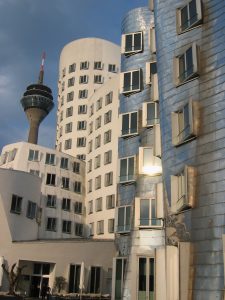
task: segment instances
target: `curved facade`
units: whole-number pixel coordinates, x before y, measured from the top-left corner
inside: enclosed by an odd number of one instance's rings
[[[162,140],[162,161],[167,199],[165,203],[167,214],[167,243],[176,252],[180,262],[180,285],[177,291],[178,299],[224,299],[224,270],[222,238],[224,234],[225,219],[224,180],[224,156],[225,130],[224,115],[225,107],[224,96],[225,92],[224,85],[224,54],[225,46],[224,42],[225,8],[224,1],[189,1],[171,0],[164,2],[156,0],[155,5],[156,38],[159,82],[160,113]],[[175,299],[174,295],[168,293],[168,299]],[[182,285],[186,278],[187,285]],[[183,126],[179,120],[185,122]],[[179,281],[175,274],[175,280]],[[183,268],[182,263],[187,265]],[[185,116],[189,115],[188,120]],[[181,193],[177,190],[181,189]]]

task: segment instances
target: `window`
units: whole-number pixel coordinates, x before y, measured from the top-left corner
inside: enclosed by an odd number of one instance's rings
[[[103,79],[102,75],[94,75],[94,83],[99,84],[103,83]]]
[[[155,27],[153,26],[151,26],[149,32],[149,38],[150,50],[152,54],[156,53],[156,42],[155,31]]]
[[[183,170],[179,173],[171,176],[171,211],[175,212],[184,210],[188,208],[194,207],[195,201],[196,183],[196,179],[197,173],[195,168],[191,166],[185,166]]]
[[[72,139],[67,139],[66,141],[65,139],[64,149],[67,150],[72,148]]]
[[[69,102],[73,100],[74,98],[74,92],[73,91],[67,94],[67,102]]]
[[[1,156],[1,165],[5,164],[7,161],[8,155],[9,153],[8,152],[4,152]]]
[[[92,179],[91,179],[89,180],[88,181],[88,193],[92,192]]]
[[[75,193],[79,193],[80,195],[81,191],[81,182],[77,181],[75,181],[74,184],[74,191]]]
[[[131,225],[131,206],[121,206],[123,207],[118,207],[118,213],[117,228],[117,232],[126,232],[130,231]]]
[[[94,62],[94,69],[98,70],[102,70],[103,69],[103,65],[101,61],[96,61],[98,62]]]
[[[108,72],[111,72],[116,73],[116,65],[114,64],[109,64],[108,67]]]
[[[101,155],[100,154],[96,156],[95,159],[95,169],[99,168],[101,164]]]
[[[61,111],[60,114],[60,123],[63,119],[63,111]]]
[[[98,135],[95,139],[95,149],[99,148],[101,145],[101,135]]]
[[[104,234],[104,220],[100,220],[102,221],[97,221],[97,235]]]
[[[81,77],[80,75],[79,83],[82,84],[87,84],[88,82],[88,75],[82,75]]]
[[[146,84],[152,84],[153,80],[151,79],[153,79],[153,75],[157,74],[157,64],[154,60],[154,62],[150,62],[146,63]]]
[[[50,153],[46,153],[46,157],[45,164],[54,165],[55,163],[55,154]]]
[[[175,84],[178,85],[183,83],[198,76],[198,50],[197,46],[194,42],[191,47],[190,47],[183,53],[175,58]]]
[[[10,212],[13,213],[20,214],[22,209],[22,197],[13,194],[12,197],[11,207]]]
[[[99,98],[96,102],[96,111],[100,110],[102,107],[102,98]]]
[[[107,195],[106,198],[106,207],[107,209],[111,209],[115,207],[115,195],[113,194],[111,195]]]
[[[68,122],[65,126],[65,133],[73,132],[72,131],[72,125],[73,125],[71,121],[69,124]]]
[[[29,153],[28,160],[31,161],[38,161],[39,159],[39,151],[37,150],[31,150],[30,148]]]
[[[121,73],[121,92],[126,95],[131,93],[138,92],[141,90],[141,71],[139,70],[135,70],[129,72]]]
[[[113,172],[108,172],[110,173],[106,173],[105,176],[105,186],[109,186],[113,184]]]
[[[143,103],[143,109],[142,126],[145,127],[153,127],[154,125],[159,123],[159,107],[157,102],[147,102]]]
[[[86,130],[86,121],[78,121],[77,124],[77,130]]]
[[[122,183],[131,182],[135,180],[135,157],[130,157],[126,158],[120,159],[120,183]]]
[[[56,196],[54,195],[49,195],[51,194],[47,195],[46,206],[46,207],[55,208],[56,208]]]
[[[75,80],[75,78],[73,77],[71,78],[69,78],[68,81],[68,87],[74,86]]]
[[[86,159],[86,155],[84,154],[78,154],[76,157],[81,160],[85,161]]]
[[[69,117],[73,115],[73,107],[71,106],[72,107],[68,107],[66,110],[66,117]]]
[[[112,116],[112,111],[110,110],[104,114],[104,124],[106,124],[110,122],[111,122]]]
[[[75,202],[74,207],[74,213],[77,214],[82,214],[82,203],[80,202]]]
[[[73,172],[79,174],[80,172],[80,163],[78,162],[73,162]]]
[[[62,177],[61,186],[62,189],[69,189],[69,178],[65,177]]]
[[[61,156],[60,167],[60,168],[64,169],[68,169],[68,166],[69,162],[68,158],[62,157]]]
[[[143,45],[142,38],[143,40],[142,33],[143,32],[134,32],[136,33],[131,33],[122,35],[122,53],[125,53],[123,54],[128,55],[135,54],[135,53],[143,51]]]
[[[38,176],[40,175],[40,171],[38,170],[36,170],[30,169],[30,173],[33,175]]]
[[[122,128],[121,135],[125,137],[126,136],[135,135],[133,134],[138,134],[138,112],[129,112],[131,113],[122,114]]]
[[[79,90],[79,94],[78,95],[79,99],[86,99],[88,96],[88,90],[86,89],[82,90]]]
[[[199,106],[197,102],[190,101],[186,104],[180,109],[175,112],[172,112],[171,116],[172,126],[172,141],[173,145],[178,146],[197,137],[199,129]]]
[[[159,175],[163,172],[162,171],[161,159],[153,155],[153,147],[140,147],[139,150],[139,173],[151,176]]]
[[[111,130],[109,130],[105,132],[104,135],[104,144],[106,144],[110,142],[111,142]]]
[[[93,131],[93,122],[92,120],[89,124],[89,133],[90,135]]]
[[[27,218],[34,219],[36,216],[36,212],[37,204],[31,201],[28,201],[27,208],[27,215],[26,213]]]
[[[75,70],[76,64],[74,63],[70,65],[69,66],[69,71],[67,72],[71,73],[76,71]]]
[[[79,105],[78,108],[78,114],[86,114],[87,112],[87,105]]]
[[[84,137],[80,137],[82,138],[77,138],[77,147],[85,147],[86,145],[86,138]]]
[[[87,163],[87,172],[91,172],[92,170],[92,159],[90,159]]]
[[[93,200],[92,200],[88,202],[88,213],[91,214],[93,213]]]
[[[105,106],[110,105],[108,104],[112,103],[113,97],[113,92],[112,91],[110,92],[107,94],[106,93],[105,100]]]
[[[63,68],[62,71],[62,77],[65,77],[66,73],[66,68]]]
[[[94,113],[94,105],[93,103],[90,107],[89,117],[90,115],[91,117]]]
[[[8,162],[13,161],[15,158],[17,151],[17,149],[15,148],[9,152],[8,157]]]
[[[69,278],[69,288],[68,292],[71,293],[79,293],[80,291],[80,279],[81,269],[81,265],[70,265]]]
[[[61,108],[64,104],[64,96],[61,97],[61,103],[60,101]]]
[[[78,236],[82,237],[83,235],[83,224],[79,223],[75,223],[75,235]]]
[[[65,89],[65,82],[62,82],[61,91],[62,93]]]
[[[59,129],[59,136],[61,137],[63,132],[63,128],[62,125]]]
[[[102,197],[100,197],[96,199],[96,202],[95,205],[96,203],[95,208],[96,212],[101,211],[102,211]]]
[[[93,267],[92,265],[90,273],[90,293],[94,293],[96,294],[101,292],[100,289],[101,270],[101,267]]]
[[[89,228],[90,236],[93,236],[94,234],[94,223],[89,223]]]
[[[124,284],[125,275],[126,265],[127,259],[123,257],[124,258],[114,258],[113,261],[115,272],[115,284],[113,288],[114,288],[115,299],[117,300],[121,300],[123,298]]]
[[[177,10],[177,32],[180,33],[185,32],[185,31],[194,27],[202,23],[202,10],[201,1],[199,0],[190,0],[186,5],[182,7]]]
[[[66,211],[70,211],[71,207],[71,199],[67,198],[63,198],[62,201],[62,209]]]
[[[46,181],[46,185],[50,185],[55,186],[56,179],[56,175],[55,174],[47,173]]]
[[[95,129],[97,129],[101,127],[101,117],[100,115],[97,119],[96,117],[95,124]]]
[[[105,164],[110,164],[112,161],[112,150],[110,150],[104,153],[104,164],[107,165]]]
[[[93,141],[92,140],[88,142],[88,153],[91,153],[93,148]]]
[[[54,231],[55,233],[56,229],[57,219],[55,218],[53,218],[49,217],[51,218],[47,218],[46,230],[49,231]]]
[[[144,257],[139,257],[138,262],[138,299],[145,299],[147,294],[148,296],[149,294],[149,299],[155,299],[154,286],[155,288],[155,277],[154,279],[155,273],[154,258]]]
[[[83,61],[85,62],[81,62],[80,65],[80,70],[87,70],[89,67],[89,62],[87,61]]]
[[[142,199],[136,198],[135,201],[137,202],[135,202],[138,209],[138,221],[137,219],[138,224],[137,225],[141,227],[157,227],[162,226],[162,221],[157,216],[157,200],[155,199]]]
[[[108,222],[108,233],[114,233],[114,219],[109,219]]]
[[[62,225],[62,232],[67,234],[71,234],[71,221],[65,220],[63,220]]]
[[[95,180],[95,190],[96,190],[101,188],[101,175],[100,175],[96,177]]]

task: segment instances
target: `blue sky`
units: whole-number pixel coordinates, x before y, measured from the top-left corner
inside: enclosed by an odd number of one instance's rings
[[[55,108],[43,122],[41,125],[39,133],[39,144],[49,147],[54,147],[55,139],[57,96],[58,63],[60,53],[64,45],[73,40],[85,37],[98,37],[110,40],[115,43],[120,44],[120,34],[121,22],[126,12],[136,7],[147,6],[148,0],[0,0],[0,109],[0,149],[7,144],[27,139],[28,127],[28,123],[26,117],[20,104],[20,100],[24,91],[29,84],[37,81],[41,58],[42,51],[45,50],[47,55],[45,69],[45,83],[52,88],[54,96]]]

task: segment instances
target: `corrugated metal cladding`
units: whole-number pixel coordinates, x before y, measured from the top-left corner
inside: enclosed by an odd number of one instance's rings
[[[142,90],[127,97],[121,94],[120,97],[120,114],[135,111],[142,111],[142,103],[150,100],[150,86],[145,84],[146,63],[155,58],[150,54],[149,39],[149,33],[150,25],[154,23],[154,17],[147,7],[141,7],[128,12],[122,22],[122,34],[131,33],[141,31],[143,32],[144,47],[142,52],[129,56],[122,55],[121,60],[121,72],[124,72],[134,70],[141,69]],[[127,185],[119,185],[118,196],[120,205],[124,205],[131,204],[133,201],[135,196],[147,196],[148,193],[155,190],[154,183],[161,181],[159,176],[156,178],[152,178],[145,176],[139,176],[135,184]],[[143,128],[138,136],[126,139],[120,138],[119,141],[119,158],[138,155],[139,147],[142,146],[153,146],[153,137],[152,130]],[[136,165],[138,166],[138,160]],[[137,171],[138,174],[138,167]]]
[[[155,0],[155,19],[157,54],[160,101],[160,111],[162,142],[162,158],[164,175],[169,204],[171,200],[170,191],[170,175],[178,173],[185,164],[197,166],[197,199],[196,208],[184,214],[186,224],[189,229],[194,247],[194,259],[195,275],[192,299],[207,300],[223,299],[224,279],[224,274],[222,236],[225,226],[225,93],[225,0],[202,0],[203,24],[193,29],[178,35],[176,29],[176,9],[191,1],[179,0],[169,0],[165,1]],[[184,104],[191,98],[199,103],[201,108],[200,125],[200,135],[194,140],[179,147],[172,146],[171,137],[171,113]],[[199,58],[200,64],[200,73],[198,78],[176,88],[173,81],[173,58],[180,53],[187,46],[194,42],[199,46],[200,52]]]

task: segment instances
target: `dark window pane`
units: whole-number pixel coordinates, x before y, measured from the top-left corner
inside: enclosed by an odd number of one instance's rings
[[[49,275],[50,273],[50,264],[43,264],[42,274],[45,275]]]
[[[179,77],[180,81],[182,81],[186,78],[185,73],[185,56],[183,55],[179,57]]]
[[[131,124],[130,128],[131,126],[130,130],[130,133],[136,133],[137,131],[137,112],[133,113],[131,115]]]
[[[145,226],[149,225],[149,200],[147,199],[141,199],[140,204],[140,225]]]
[[[131,85],[130,87],[131,83],[131,73],[125,73],[124,76],[124,88],[123,86],[124,91],[130,91],[131,89]]]
[[[150,258],[150,270],[149,283],[150,291],[154,291],[154,258]]]
[[[188,13],[187,6],[185,6],[185,7],[181,9],[181,29],[182,31],[186,29],[186,27],[187,29],[189,25],[188,22]]]
[[[129,52],[133,50],[132,47],[132,35],[126,35],[125,38],[125,52]]]
[[[189,5],[189,9],[190,21],[190,25],[191,25],[196,22],[198,18],[197,13],[196,4],[196,0],[192,0]]]
[[[132,90],[135,90],[140,89],[140,84],[139,71],[134,71],[132,74]]]
[[[146,291],[146,258],[139,258],[139,291]]]
[[[120,207],[118,210],[118,231],[120,231],[124,230],[124,217],[125,207]]]
[[[136,33],[138,34],[134,34],[134,51],[137,51],[142,49],[141,44],[141,33]]]
[[[127,176],[127,159],[122,159],[120,163],[120,173],[121,181],[122,181],[126,180]]]
[[[126,114],[122,116],[122,135],[129,134],[129,114]]]
[[[150,74],[153,75],[157,73],[157,64],[155,63],[151,63],[150,66]]]
[[[134,176],[134,157],[132,157],[128,159],[128,180],[132,180]]]
[[[193,60],[192,51],[192,47],[188,49],[186,53],[186,73],[187,71],[186,77],[189,77],[193,72]]]
[[[152,125],[155,124],[155,105],[156,107],[155,103],[148,103],[147,106],[147,123],[148,125]]]

